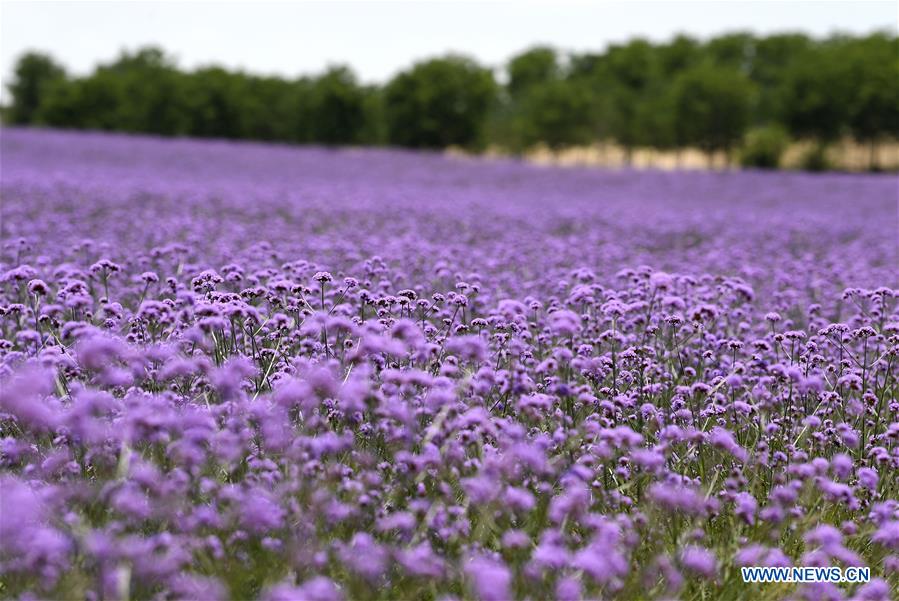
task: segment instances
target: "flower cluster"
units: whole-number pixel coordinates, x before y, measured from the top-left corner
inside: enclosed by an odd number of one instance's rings
[[[737,173],[641,174],[532,168],[511,162],[484,163],[388,151],[334,151],[7,129],[2,138],[3,241],[0,285],[0,592],[13,597],[319,600],[448,598],[517,599],[774,597],[887,600],[899,591],[899,293],[895,268],[895,180],[880,176]],[[867,584],[765,585],[742,583],[739,566],[870,566],[873,579]]]

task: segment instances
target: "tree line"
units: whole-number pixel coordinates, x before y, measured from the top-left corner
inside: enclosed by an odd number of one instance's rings
[[[314,77],[285,78],[260,76],[213,66],[189,70],[180,69],[172,57],[156,47],[125,53],[86,76],[72,76],[52,57],[35,51],[19,57],[9,86],[12,102],[2,110],[5,123],[146,133],[168,136],[190,136],[338,145],[389,145],[416,148],[462,147],[476,151],[490,145],[519,153],[540,144],[555,149],[598,142],[614,142],[629,154],[640,146],[672,151],[697,147],[709,153],[724,153],[748,165],[773,168],[791,138],[815,141],[809,165],[823,160],[823,148],[846,135],[874,149],[877,142],[899,139],[899,37],[886,33],[818,39],[801,34],[760,35],[733,33],[702,41],[682,35],[660,44],[638,38],[597,53],[566,53],[550,47],[533,47],[513,57],[500,69],[490,69],[463,55],[450,55],[417,62],[382,85],[363,85],[348,66],[335,66]]]

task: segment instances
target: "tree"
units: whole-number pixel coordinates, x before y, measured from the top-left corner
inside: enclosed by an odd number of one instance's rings
[[[560,69],[556,51],[548,47],[536,47],[512,58],[509,62],[507,67],[508,81],[507,88],[511,97],[519,97],[535,86],[547,83],[560,78]]]
[[[847,131],[849,118],[849,100],[851,84],[850,71],[845,63],[843,52],[844,42],[838,39],[833,39],[793,64],[785,74],[779,105],[782,111],[780,119],[794,137],[812,137],[822,143],[830,142]]]
[[[367,145],[381,145],[386,143],[387,137],[385,122],[383,92],[381,88],[377,86],[372,85],[363,87],[363,109],[364,115],[363,126],[359,134],[360,138],[360,144]]]
[[[663,77],[668,78],[672,77],[684,70],[694,66],[702,59],[702,48],[696,40],[688,36],[678,35],[671,42],[658,46],[656,50],[660,72]]]
[[[599,63],[599,76],[595,81],[610,95],[610,133],[616,142],[624,148],[627,162],[630,162],[633,149],[645,139],[645,124],[642,120],[643,114],[640,108],[641,103],[659,81],[659,68],[658,57],[652,45],[647,40],[635,39],[627,44],[610,47],[604,60]]]
[[[542,83],[531,88],[521,104],[520,111],[517,115],[522,144],[526,147],[542,142],[555,149],[575,145],[591,143],[593,135],[589,126],[591,105],[589,94],[582,85],[569,81],[557,80]]]
[[[592,140],[606,140],[613,137],[613,131],[618,128],[612,125],[616,123],[615,114],[615,104],[612,92],[616,86],[616,80],[611,74],[608,65],[608,60],[605,54],[587,53],[583,54],[573,54],[569,58],[565,79],[581,86],[585,89],[590,101],[591,106],[588,115],[588,125],[592,133]]]
[[[740,164],[745,167],[751,167],[765,169],[777,169],[780,165],[781,159],[789,143],[788,133],[781,127],[777,125],[770,125],[749,131],[740,152]]]
[[[743,32],[736,32],[715,37],[705,45],[704,52],[709,59],[714,65],[738,70],[743,73],[748,73],[751,67],[755,44],[755,40],[752,34]]]
[[[638,38],[623,45],[614,45],[610,47],[606,54],[605,60],[600,63],[600,67],[604,69],[615,81],[625,87],[635,91],[645,90],[658,75],[658,57],[653,46],[646,40]]]
[[[506,85],[499,89],[490,70],[464,57],[451,55],[415,64],[383,86],[361,86],[349,68],[337,66],[317,76],[294,79],[264,77],[212,67],[183,72],[163,50],[151,47],[125,53],[83,77],[70,77],[49,55],[31,52],[18,59],[9,89],[13,99],[2,115],[5,122],[62,127],[326,144],[391,144],[419,148],[442,148],[454,144],[476,149],[492,143],[515,152],[541,142],[555,148],[612,139],[630,156],[635,148],[679,149],[691,144],[710,151],[728,150],[744,139],[741,161],[756,166],[776,166],[784,145],[796,137],[817,140],[808,164],[825,167],[828,143],[847,134],[870,147],[873,168],[877,145],[883,140],[899,138],[899,41],[893,33],[813,39],[799,33],[762,37],[736,32],[703,42],[682,35],[660,45],[639,38],[595,53],[564,54],[547,46],[535,46],[513,57],[505,67]]]
[[[229,72],[219,67],[206,67],[193,72],[188,78],[188,111],[190,127],[189,134],[200,137],[214,137],[238,139],[246,136],[250,116],[247,90],[248,82],[243,75]]]
[[[680,144],[697,146],[708,152],[723,151],[728,152],[742,139],[749,122],[753,88],[751,82],[744,76],[730,69],[708,65],[704,65],[685,71],[675,81],[672,93],[675,128]]]
[[[106,76],[118,89],[119,101],[116,106],[115,129],[132,132],[139,132],[163,135],[182,135],[188,132],[187,105],[185,83],[174,62],[161,49],[154,47],[145,47],[133,53],[123,53],[114,63],[99,67],[94,76]]]
[[[12,96],[12,104],[9,111],[10,122],[14,124],[26,124],[35,123],[40,105],[46,98],[53,87],[65,83],[66,75],[65,70],[48,55],[37,52],[30,52],[21,56],[15,65],[13,81],[7,86]]]
[[[501,136],[507,145],[516,150],[521,150],[543,143],[555,149],[565,146],[590,143],[595,135],[591,130],[593,108],[591,96],[587,83],[581,79],[565,77],[556,51],[548,47],[534,47],[512,58],[506,68],[508,77],[506,106],[499,110],[491,123],[493,136]]]
[[[83,80],[65,80],[52,86],[42,98],[34,117],[30,123],[42,124],[60,128],[83,128],[82,94]]]
[[[813,51],[812,40],[803,34],[778,34],[758,39],[755,44],[755,52],[748,75],[757,86],[759,91],[758,103],[755,108],[754,123],[757,125],[770,123],[783,114],[783,102],[790,100],[780,93],[790,69],[800,61],[804,60],[808,53]]]
[[[354,74],[347,67],[334,67],[313,82],[310,92],[311,133],[314,141],[328,145],[343,144],[351,144],[359,142],[365,123],[366,100],[364,90],[358,85]]]
[[[245,136],[251,139],[278,141],[292,141],[295,123],[293,90],[291,81],[276,77],[247,76],[241,86],[246,97],[242,104],[247,112],[244,128]]]
[[[487,115],[496,98],[496,86],[491,72],[468,59],[456,55],[417,63],[409,70],[399,74],[388,83],[384,92],[384,107],[389,143],[418,148],[440,148],[452,145],[477,146],[483,142],[482,136]]]
[[[88,77],[53,86],[39,107],[37,121],[56,127],[114,131],[123,129],[119,116],[119,110],[123,103],[122,90],[119,78],[108,72],[98,71]]]
[[[679,147],[675,126],[672,94],[667,87],[660,85],[657,89],[643,95],[637,102],[635,108],[634,139],[639,146],[647,146],[662,150],[673,150]]]
[[[890,137],[899,137],[899,54],[896,41],[879,34],[852,44],[852,48],[848,49],[846,60],[851,66],[853,81],[848,118],[849,129],[856,139],[869,145],[870,156],[869,161],[871,169],[877,169],[876,158],[876,145],[880,140]]]

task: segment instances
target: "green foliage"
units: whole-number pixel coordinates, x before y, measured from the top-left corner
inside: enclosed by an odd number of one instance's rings
[[[114,122],[110,128],[133,132],[141,132],[165,135],[180,135],[186,133],[189,123],[183,109],[185,100],[182,92],[181,75],[176,69],[174,64],[160,49],[148,48],[132,54],[123,54],[115,63],[100,69],[96,75],[103,79],[116,99]]]
[[[788,133],[781,127],[776,124],[751,130],[748,134],[740,154],[740,162],[742,166],[768,169],[775,169],[779,167],[782,156],[790,142]]]
[[[754,51],[755,40],[751,33],[738,32],[723,35],[712,39],[706,44],[705,51],[709,60],[714,65],[744,73],[749,71]]]
[[[247,138],[270,141],[281,141],[292,140],[295,129],[295,121],[300,117],[294,110],[296,99],[296,84],[276,77],[248,77],[243,90],[247,97],[245,108],[248,116],[243,128]]]
[[[311,127],[311,136],[314,141],[330,145],[347,144],[354,144],[360,141],[364,125],[366,105],[365,92],[357,83],[353,72],[344,66],[331,69],[318,79],[312,87],[310,95]]]
[[[854,95],[849,111],[848,125],[854,137],[861,141],[872,142],[887,137],[899,137],[899,40],[883,35],[875,35],[864,39],[853,41],[846,50],[846,60],[850,66]]]
[[[758,125],[774,120],[784,112],[781,103],[790,100],[781,94],[781,89],[791,68],[805,59],[812,48],[812,41],[804,34],[778,34],[756,40],[753,57],[748,74],[759,90],[758,102],[755,108],[753,121]]]
[[[708,65],[693,68],[682,73],[673,84],[673,107],[677,140],[683,145],[696,146],[708,151],[728,151],[742,138],[749,121],[752,96],[754,91],[752,83],[739,72],[721,67]]]
[[[27,124],[37,122],[37,116],[42,100],[49,94],[51,90],[65,80],[66,75],[64,69],[60,66],[48,55],[35,52],[30,52],[20,57],[14,70],[14,79],[7,87],[14,101],[7,112],[7,117],[12,124]]]
[[[363,126],[359,133],[360,138],[359,143],[363,145],[379,145],[386,144],[387,138],[387,133],[385,124],[383,94],[381,89],[375,86],[363,87]]]
[[[799,166],[802,170],[814,172],[824,171],[832,168],[831,162],[827,154],[827,146],[823,143],[816,143],[803,152],[799,161]]]
[[[641,91],[649,88],[650,84],[657,75],[658,67],[658,58],[654,48],[648,41],[641,39],[636,39],[624,45],[614,45],[610,47],[603,60],[599,64],[601,75],[612,79],[624,88],[635,91]]]
[[[508,81],[507,88],[512,98],[517,98],[536,86],[548,83],[558,79],[561,74],[557,53],[554,49],[546,47],[536,47],[512,58],[507,65]]]
[[[474,61],[458,56],[449,56],[418,63],[408,70],[399,74],[388,83],[384,91],[384,108],[388,139],[391,144],[417,148],[442,148],[453,145],[473,147],[483,143],[482,136],[488,113],[496,98],[496,86],[491,72],[477,65]]]
[[[238,139],[246,136],[252,116],[251,99],[248,93],[250,86],[246,79],[241,76],[218,67],[211,67],[201,69],[192,74],[187,83],[186,90],[187,105],[186,111],[190,125],[189,134],[193,136]]]
[[[554,148],[614,140],[628,153],[641,146],[670,150],[695,145],[707,151],[730,151],[744,141],[740,162],[766,168],[777,164],[786,136],[825,145],[847,134],[870,146],[872,159],[877,142],[899,138],[899,38],[886,32],[860,37],[838,36],[817,40],[801,34],[781,34],[763,37],[737,32],[702,42],[682,35],[659,45],[640,39],[612,46],[602,53],[565,54],[546,46],[533,47],[513,57],[505,67],[505,86],[496,85],[491,71],[466,58],[452,55],[415,64],[383,86],[362,86],[348,67],[334,67],[319,76],[294,79],[262,77],[211,66],[191,71],[180,70],[171,58],[155,47],[124,54],[85,77],[70,77],[49,55],[28,52],[18,60],[9,86],[13,102],[1,111],[4,122],[146,133],[325,144],[389,144],[420,148],[441,148],[454,145],[477,149],[489,144],[517,151],[542,143]],[[827,166],[821,150],[808,158],[809,165]]]
[[[837,43],[828,43],[817,52],[809,54],[804,60],[794,63],[785,75],[781,93],[782,121],[796,137],[809,137],[826,141],[832,140],[846,132],[849,113],[851,84],[848,78],[849,72]]]
[[[663,77],[669,78],[680,72],[697,64],[702,60],[703,53],[700,43],[691,37],[683,35],[679,35],[670,42],[656,47],[659,68]]]
[[[640,145],[666,150],[677,149],[680,145],[677,137],[676,116],[673,105],[674,99],[670,89],[659,89],[656,93],[647,95],[637,101],[635,121],[637,128],[634,137]]]
[[[582,86],[570,81],[556,80],[538,84],[531,88],[523,99],[517,116],[522,145],[527,148],[542,142],[552,148],[584,144],[589,144],[593,138],[593,131],[584,123],[589,123],[588,117],[591,107],[589,92]]]
[[[814,52],[806,52],[801,60],[795,61],[784,79],[781,118],[795,136],[812,138],[825,143],[849,133],[861,142],[870,142],[899,136],[899,46],[895,37],[884,34],[874,34],[863,38],[834,37],[821,44]]]
[[[624,148],[629,158],[633,148],[652,139],[669,137],[667,131],[655,131],[653,124],[662,125],[665,121],[664,117],[657,119],[650,106],[659,101],[658,96],[663,79],[661,75],[663,64],[654,47],[647,40],[637,39],[623,45],[612,45],[605,54],[586,61],[579,61],[577,73],[588,80],[596,96],[605,96],[605,101],[596,103],[596,120],[606,124],[599,127],[600,135],[612,139]]]

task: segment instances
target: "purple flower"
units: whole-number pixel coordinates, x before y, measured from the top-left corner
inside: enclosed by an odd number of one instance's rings
[[[480,505],[487,504],[499,497],[501,491],[499,483],[493,478],[485,474],[469,478],[463,479],[461,485],[473,504]]]
[[[649,491],[649,497],[658,505],[669,511],[679,511],[693,515],[702,515],[706,509],[704,497],[696,490],[688,486],[658,482],[651,485]]]
[[[591,496],[589,491],[584,486],[577,484],[572,484],[561,494],[553,498],[549,507],[548,514],[551,520],[556,523],[561,523],[566,517],[571,518],[576,518],[583,514],[589,509],[591,502]]]
[[[858,470],[858,474],[859,484],[863,487],[871,491],[876,491],[879,479],[876,471],[871,468],[863,467]]]
[[[892,499],[899,409],[892,370],[898,364],[899,290],[895,289],[895,219],[895,182],[889,178],[852,174],[654,172],[536,169],[518,161],[473,161],[381,149],[330,150],[7,128],[2,133],[3,242],[0,247],[0,551],[6,596],[53,596],[70,584],[62,575],[82,571],[76,591],[90,597],[329,599],[365,596],[509,598],[694,594],[686,579],[715,580],[719,566],[871,565],[874,581],[857,587],[795,587],[794,596],[884,598],[899,566],[899,503]]]
[[[511,591],[512,575],[509,569],[499,560],[482,555],[478,555],[468,559],[465,565],[465,573],[470,582],[475,596],[482,601],[507,601],[513,598]]]
[[[185,599],[202,599],[210,601],[224,601],[228,596],[225,588],[219,581],[214,578],[199,576],[191,574],[180,574],[172,579],[171,588],[178,598]]]
[[[735,498],[735,514],[746,522],[747,524],[752,525],[755,523],[755,516],[758,506],[756,499],[748,493],[744,492],[739,492]]]
[[[826,549],[830,549],[840,545],[842,541],[842,535],[837,528],[827,524],[822,524],[805,534],[804,538],[806,543],[810,545],[818,545]]]
[[[284,511],[268,492],[258,489],[251,489],[244,492],[239,506],[235,507],[239,524],[248,531],[258,534],[263,534],[282,527],[285,515]]]
[[[741,462],[746,462],[748,454],[745,449],[738,444],[730,432],[722,428],[716,427],[711,432],[709,436],[709,442],[715,447],[731,454]]]
[[[50,509],[41,497],[40,493],[15,477],[3,476],[0,480],[0,516],[0,553],[6,558],[4,568],[12,572],[39,572],[45,581],[53,584],[68,566],[72,545],[68,538],[49,524],[51,516]]]
[[[436,554],[428,543],[424,542],[406,549],[402,549],[397,552],[397,560],[409,574],[420,578],[424,578],[434,580],[438,580],[443,577],[444,571],[444,561]]]
[[[831,460],[831,468],[836,477],[844,481],[851,474],[853,467],[853,463],[851,457],[842,453],[840,453],[833,456]]]
[[[0,385],[0,411],[14,416],[26,426],[39,431],[52,429],[59,422],[59,415],[45,402],[45,398],[52,392],[54,385],[54,377],[50,371],[31,368],[20,373]]]
[[[549,318],[551,331],[558,335],[571,336],[578,332],[581,327],[581,317],[572,311],[566,310],[559,310],[550,314]]]
[[[565,576],[565,577],[560,578],[556,584],[555,592],[555,596],[558,601],[580,601],[583,597],[582,587],[579,581],[574,578]]]
[[[530,546],[531,542],[530,536],[529,536],[524,532],[520,530],[507,530],[503,535],[501,541],[504,548],[509,549],[513,549],[526,548]]]
[[[27,289],[29,293],[38,296],[45,296],[49,294],[49,288],[46,283],[42,280],[38,279],[33,279],[28,282]]]
[[[447,352],[459,356],[462,360],[477,363],[483,363],[487,358],[487,346],[483,339],[478,336],[470,335],[468,336],[457,336],[448,339],[446,343]]]
[[[343,563],[352,570],[369,580],[376,580],[383,574],[387,566],[387,552],[367,533],[360,532],[355,534],[349,544],[341,546],[339,555]]]
[[[889,583],[881,578],[873,578],[868,582],[863,584],[856,590],[854,598],[864,601],[889,601],[892,597],[892,595]]]
[[[680,552],[680,561],[684,568],[694,573],[702,576],[706,578],[711,578],[715,575],[717,562],[714,554],[707,549],[697,546],[688,546]]]
[[[260,597],[265,601],[342,601],[345,597],[332,580],[319,576],[310,579],[299,586],[295,586],[288,584],[281,584],[270,588]]]
[[[892,550],[899,550],[899,520],[890,520],[880,525],[875,533],[871,537],[872,541]]]
[[[582,570],[596,582],[600,584],[607,584],[624,578],[628,571],[628,563],[625,557],[615,549],[593,544],[586,547],[575,554],[572,560],[572,566]]]

